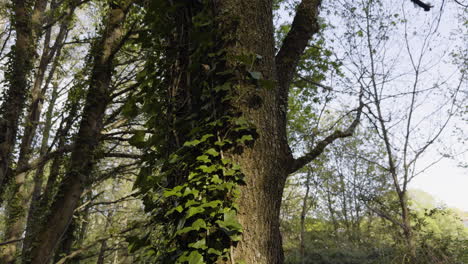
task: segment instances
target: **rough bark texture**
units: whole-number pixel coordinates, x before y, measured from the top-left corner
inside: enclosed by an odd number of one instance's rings
[[[46,0],[39,0],[34,2],[22,1],[13,1],[13,18],[16,35],[16,40],[15,45],[12,49],[11,60],[11,68],[7,78],[9,82],[9,87],[7,91],[5,100],[1,107],[0,112],[1,116],[0,121],[0,202],[2,199],[4,191],[13,174],[11,166],[11,158],[14,148],[18,131],[19,120],[23,110],[29,88],[28,78],[31,72],[35,58],[35,50],[38,37],[41,33],[42,17],[48,1]],[[14,179],[11,190],[9,194],[11,198],[8,202],[7,207],[7,216],[5,238],[7,240],[20,239],[24,224],[25,212],[22,208],[28,201],[27,197],[28,195],[26,187],[24,184],[26,177],[26,173],[20,173]],[[0,263],[14,263],[16,258],[17,250],[17,243],[11,243],[4,248],[0,257]],[[25,143],[29,146],[32,139],[32,134],[23,138],[23,143],[20,149],[21,161],[25,162],[29,147],[25,148]],[[29,130],[30,126],[26,123],[25,129]]]
[[[13,3],[13,25],[16,32],[16,37],[15,44],[11,52],[10,59],[11,65],[6,77],[9,83],[3,103],[0,108],[0,200],[5,188],[5,184],[8,180],[7,175],[11,175],[11,160],[17,136],[19,122],[26,100],[28,89],[28,77],[33,66],[37,33],[37,26],[33,26],[33,21],[38,22],[38,11],[43,11],[43,6],[38,4],[34,14],[30,11],[33,7],[31,1],[15,0]]]
[[[110,85],[113,68],[113,59],[121,44],[123,33],[123,23],[129,7],[129,2],[122,2],[120,6],[112,4],[107,18],[106,25],[101,39],[93,48],[94,57],[92,74],[90,78],[90,85],[79,130],[71,156],[71,162],[54,202],[51,207],[51,212],[47,219],[47,223],[38,234],[36,239],[41,243],[34,243],[28,258],[24,263],[44,264],[48,263],[52,256],[55,248],[69,225],[74,211],[78,204],[85,187],[89,184],[89,175],[95,162],[94,152],[98,145],[105,111],[110,95]]]
[[[248,121],[255,127],[258,137],[252,147],[245,149],[243,153],[234,157],[235,162],[239,163],[245,176],[246,185],[241,187],[241,196],[239,200],[239,207],[238,218],[244,230],[241,242],[234,250],[234,261],[242,260],[246,263],[275,264],[284,262],[280,232],[279,218],[282,195],[286,179],[291,170],[293,159],[287,141],[286,126],[287,100],[290,84],[300,57],[312,35],[316,32],[316,25],[317,8],[321,1],[314,1],[304,0],[299,7],[293,26],[284,43],[283,47],[275,59],[274,38],[274,31],[272,15],[272,1],[268,0],[257,1],[237,0],[225,1],[221,4],[222,12],[239,19],[239,27],[237,33],[239,46],[233,47],[238,53],[259,54],[262,58],[253,70],[261,72],[264,79],[276,81],[277,85],[276,89],[257,89],[253,87],[249,87],[247,102],[255,101],[257,104],[241,104],[237,106]]]
[[[261,73],[263,79],[272,81],[278,85],[274,88],[257,87],[250,82],[240,83],[238,98],[233,100],[235,109],[255,128],[257,134],[254,144],[244,149],[241,153],[228,153],[234,162],[240,165],[245,176],[245,185],[241,187],[241,195],[237,202],[239,206],[238,219],[243,228],[242,240],[232,249],[231,262],[243,261],[250,264],[275,264],[284,262],[281,239],[279,218],[282,196],[286,178],[293,170],[292,164],[296,164],[295,169],[311,161],[330,143],[338,137],[331,138],[312,154],[295,163],[288,145],[286,130],[287,99],[291,81],[300,58],[310,38],[319,29],[316,25],[317,11],[320,1],[306,0],[299,6],[298,13],[290,33],[284,43],[279,55],[275,59],[274,34],[272,0],[213,0],[217,15],[217,23],[228,25],[223,34],[228,38],[233,38],[232,44],[222,48],[234,58],[232,64],[238,63],[235,58],[244,55],[261,57],[249,70]],[[181,93],[188,89],[180,76],[185,76],[183,68],[178,67],[173,79],[175,90]],[[181,65],[190,60],[185,52],[180,52],[174,64]],[[183,26],[175,36],[184,36]],[[177,132],[179,139],[184,136],[182,130]]]

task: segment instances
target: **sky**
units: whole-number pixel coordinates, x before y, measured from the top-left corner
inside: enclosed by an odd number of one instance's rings
[[[468,212],[468,168],[462,168],[459,163],[463,162],[468,163],[468,146],[459,140],[460,136],[466,139],[468,136],[468,127],[467,118],[465,115],[464,119],[457,117],[453,118],[451,122],[439,139],[440,141],[432,145],[422,158],[418,162],[416,171],[424,171],[411,181],[409,185],[410,189],[419,189],[430,194],[439,201],[449,207],[454,207],[462,210]],[[409,32],[417,32],[417,25],[422,27],[428,21],[440,11],[440,4],[445,3],[442,16],[439,27],[440,34],[445,36],[438,39],[441,42],[434,42],[430,43],[440,50],[440,54],[457,45],[466,47],[466,43],[456,43],[451,37],[450,32],[456,30],[459,23],[456,19],[457,13],[460,13],[461,7],[457,6],[453,1],[431,1],[434,6],[430,13],[419,10],[408,1],[401,0],[402,7],[408,12],[410,21],[414,28],[410,28]],[[452,64],[446,60],[437,66],[438,68],[434,73],[448,76],[459,70]],[[421,130],[430,134],[430,131],[436,129],[440,122],[437,122],[437,116],[433,121],[421,125]],[[436,95],[429,95],[432,96],[427,106],[422,106],[422,115],[426,115],[431,112],[431,103],[436,104],[435,100],[442,102]],[[457,155],[455,158],[446,158],[442,159],[430,168],[426,169],[427,165],[432,163],[440,158],[442,154],[451,153],[465,153]],[[287,21],[291,21],[293,17],[287,11],[281,11],[277,23],[281,23]],[[426,57],[428,63],[436,59],[437,51],[433,50],[436,55]],[[412,44],[415,50],[420,43],[415,39]],[[466,82],[462,84],[462,90],[468,91],[468,85]],[[466,93],[461,104],[468,105]],[[457,127],[460,133],[455,134],[455,127]],[[453,85],[447,84],[447,88],[453,87]],[[400,106],[395,105],[397,111]],[[442,89],[441,96],[445,95]],[[406,60],[403,56],[401,60]],[[432,85],[430,83],[422,85]],[[421,115],[421,119],[425,118]]]
[[[466,152],[463,154],[458,155],[455,159],[447,158],[443,159],[439,162],[415,178],[410,184],[410,188],[420,189],[432,195],[438,200],[449,207],[454,207],[462,210],[468,213],[468,168],[463,168],[460,166],[460,162],[468,163],[468,153]],[[439,154],[433,151],[424,157],[421,163],[420,169],[424,168],[423,164],[430,164],[438,158]],[[457,148],[461,152],[466,151],[468,146],[462,145]],[[463,127],[464,131],[468,133],[468,124],[464,123]]]

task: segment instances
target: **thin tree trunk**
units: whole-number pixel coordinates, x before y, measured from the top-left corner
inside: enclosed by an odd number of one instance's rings
[[[36,56],[36,49],[38,37],[41,31],[42,21],[42,16],[47,4],[47,0],[38,0],[33,4],[31,1],[13,0],[13,15],[12,19],[16,33],[16,39],[14,47],[11,52],[11,67],[6,74],[9,85],[5,95],[5,99],[0,107],[0,203],[7,183],[12,174],[11,167],[11,159],[15,144],[18,131],[19,122],[25,104],[29,86],[28,83],[28,78],[33,68],[34,61]]]
[[[33,188],[31,197],[31,201],[28,214],[26,225],[26,229],[25,238],[23,242],[23,256],[25,250],[31,246],[31,232],[34,225],[38,223],[34,220],[39,219],[40,214],[43,213],[39,209],[41,190],[42,190],[44,174],[44,165],[40,165],[34,173],[33,182]],[[52,121],[54,112],[55,104],[58,98],[58,84],[54,83],[45,119],[40,150],[40,156],[46,155],[48,147],[48,143],[52,126]],[[53,75],[53,72],[49,74]]]
[[[308,202],[310,190],[310,178],[312,173],[309,171],[310,172],[307,172],[306,184],[305,182],[306,191],[303,200],[302,209],[300,219],[300,250],[301,264],[305,264],[306,261],[305,256],[305,231],[306,233],[305,226],[305,219],[307,214],[308,206]]]
[[[42,22],[42,17],[47,4],[47,0],[39,0],[34,3],[34,10],[30,2],[24,1],[13,1],[13,6],[16,35],[16,42],[13,50],[11,76],[8,77],[10,84],[5,101],[0,110],[3,116],[0,122],[0,201],[13,173],[11,167],[11,154],[14,148],[18,127],[18,123],[25,104],[28,87],[28,78],[34,64],[36,43],[41,31]],[[25,215],[24,205],[28,203],[28,188],[24,184],[26,180],[27,173],[19,173],[12,182],[12,188],[8,193],[9,197],[6,209],[7,215],[5,237],[8,240],[20,239],[24,227]],[[0,257],[0,262],[5,263],[14,263],[17,255],[17,243],[11,243],[4,248]],[[20,147],[20,157],[18,167],[22,166],[26,159],[29,147],[24,146],[32,140],[32,135],[27,135],[27,137],[23,137],[23,142]],[[24,129],[29,130],[28,122]]]
[[[90,84],[82,119],[79,130],[71,156],[71,162],[51,209],[47,222],[38,233],[37,240],[41,243],[34,243],[30,255],[25,263],[44,264],[48,263],[58,242],[66,230],[72,218],[73,213],[85,188],[90,182],[89,174],[95,163],[94,151],[98,146],[105,111],[110,98],[110,85],[112,73],[114,68],[113,61],[115,54],[121,46],[123,34],[123,25],[130,3],[123,1],[118,5],[111,3],[106,23],[106,27],[100,40],[93,48],[94,57],[92,74],[90,80]]]

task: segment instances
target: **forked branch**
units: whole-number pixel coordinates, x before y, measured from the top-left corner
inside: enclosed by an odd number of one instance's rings
[[[297,171],[315,159],[321,154],[322,154],[326,147],[332,143],[336,140],[340,138],[344,138],[352,136],[358,125],[360,121],[360,119],[364,105],[361,99],[360,104],[356,111],[357,111],[356,117],[347,129],[343,131],[338,129],[324,139],[316,144],[316,145],[310,152],[299,158],[294,160],[290,169],[289,174],[293,173]]]

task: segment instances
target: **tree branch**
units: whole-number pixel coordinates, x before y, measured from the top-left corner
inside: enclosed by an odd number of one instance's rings
[[[411,0],[413,3],[424,9],[424,11],[428,12],[433,6],[430,4],[425,3],[420,0]]]
[[[319,25],[317,21],[318,13],[318,9],[322,1],[320,0],[302,0],[298,7],[295,17],[292,24],[291,29],[285,38],[279,51],[275,59],[277,67],[279,84],[280,84],[280,89],[284,96],[283,98],[286,99],[289,88],[289,84],[294,76],[295,70],[300,59],[309,41],[313,35],[319,31]]]
[[[19,238],[21,239],[16,239],[4,242],[2,242],[1,241],[0,246],[4,246],[10,244],[22,241],[24,238]]]
[[[15,170],[15,175],[26,172],[30,170],[34,169],[44,164],[50,160],[58,156],[63,155],[63,154],[71,151],[73,147],[73,145],[69,145],[59,149],[58,149],[45,155],[38,158],[32,161],[25,166],[17,170]]]
[[[352,136],[354,132],[360,121],[360,118],[364,104],[360,98],[360,104],[357,110],[357,114],[354,120],[351,124],[345,131],[337,130],[318,143],[316,145],[310,152],[299,158],[294,160],[290,169],[289,174],[293,173],[297,171],[315,159],[321,154],[322,154],[326,147],[337,139]]]

